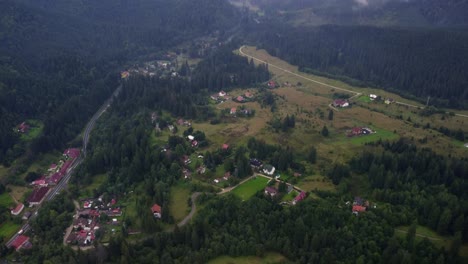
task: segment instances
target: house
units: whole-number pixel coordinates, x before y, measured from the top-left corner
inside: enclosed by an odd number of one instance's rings
[[[348,135],[349,136],[358,136],[362,134],[362,128],[360,127],[354,127],[354,129],[353,127]]]
[[[19,126],[18,124],[18,130],[16,130],[20,133],[27,133],[29,131],[30,127],[26,122],[22,122]]]
[[[294,172],[293,176],[296,177],[301,177],[302,175],[302,174],[298,172]]]
[[[238,108],[234,107],[230,109],[230,114],[232,115],[236,114],[237,109]]]
[[[92,207],[93,201],[85,201],[83,205],[83,208],[86,209],[87,209]]]
[[[227,181],[231,176],[231,173],[228,171],[227,173],[226,171],[223,177],[223,180]]]
[[[29,202],[30,206],[36,205],[41,203],[49,191],[50,190],[49,187],[41,187],[37,189],[34,189],[30,196],[28,197],[27,201]]]
[[[188,157],[190,156],[184,155],[182,158],[183,163],[186,165],[190,164],[191,163],[191,159]]]
[[[384,102],[386,103],[384,104],[390,104],[394,102],[394,99],[390,98],[386,98]]]
[[[192,148],[193,147],[197,147],[198,145],[198,141],[197,140],[193,140],[191,143]]]
[[[366,207],[365,206],[357,205],[353,205],[352,210],[353,213],[356,214],[361,213],[359,212],[364,212],[366,211]]]
[[[276,188],[269,186],[267,187],[266,187],[264,192],[265,192],[266,195],[270,195],[271,197],[275,196],[278,192],[278,190]]]
[[[269,81],[267,84],[267,85],[269,88],[273,88],[277,87],[277,85],[275,81]]]
[[[76,148],[69,148],[71,149],[66,149],[63,154],[66,157],[74,159],[75,158],[79,157],[80,153],[80,150]]]
[[[29,242],[29,237],[24,235],[20,235],[15,238],[16,239],[12,242],[11,246],[17,251],[18,251],[22,248],[25,248]]]
[[[124,79],[128,78],[130,74],[128,71],[124,71],[122,72],[121,73],[121,78]]]
[[[188,179],[191,178],[192,173],[187,169],[183,169],[182,174],[183,172],[184,178],[184,179]]]
[[[247,91],[247,93],[246,91],[244,95],[246,98],[250,98],[249,99],[253,97],[253,94],[251,92]]]
[[[73,227],[75,230],[79,229],[83,229],[84,227],[88,225],[88,219],[87,219],[80,217],[81,218],[74,219],[73,222]]]
[[[63,174],[59,172],[55,173],[53,175],[46,179],[46,183],[53,185],[56,185],[62,178]]]
[[[46,187],[47,185],[46,181],[45,180],[45,175],[43,175],[38,179],[37,179],[30,184],[36,186],[41,186]]]
[[[167,126],[170,132],[173,132],[174,130],[174,126],[173,125],[169,125]]]
[[[32,214],[32,213],[28,211],[24,213],[22,219],[22,220],[26,220],[30,218]]]
[[[303,200],[306,198],[306,193],[303,191],[295,197],[293,201],[293,203],[294,205]]]
[[[271,165],[268,164],[263,167],[263,172],[268,175],[270,175],[270,176],[274,174],[275,170],[275,169],[276,168]]]
[[[222,146],[222,150],[228,150],[229,149],[229,145],[227,144],[223,144]]]
[[[349,106],[349,102],[347,100],[343,99],[337,99],[333,101],[332,105],[335,107],[340,107],[342,108],[347,107]]]
[[[219,97],[219,95],[218,94],[214,94],[210,96],[211,99],[215,101],[218,101]]]
[[[237,102],[244,102],[245,99],[243,99],[245,98],[239,95],[236,99]]]
[[[161,218],[161,206],[157,204],[154,204],[151,208],[151,210],[155,218]]]
[[[256,168],[257,168],[257,169],[262,167],[263,163],[259,160],[255,158],[251,158],[253,159],[250,159],[250,163],[251,167]]]
[[[204,174],[206,171],[206,167],[205,166],[201,166],[199,167],[198,167],[196,171],[197,171],[198,174]]]
[[[24,204],[20,203],[15,207],[15,208],[11,210],[11,214],[17,216],[15,215],[19,215],[22,211],[24,208]]]
[[[188,135],[187,137],[189,141],[193,141],[194,140],[194,136],[192,135]]]
[[[218,93],[219,97],[223,97],[227,95],[225,91],[221,91]]]
[[[370,94],[369,97],[371,101],[372,99],[372,101],[376,99],[377,99],[378,96],[374,94]]]

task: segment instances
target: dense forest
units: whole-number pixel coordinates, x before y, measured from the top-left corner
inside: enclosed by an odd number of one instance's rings
[[[298,66],[304,71],[336,78],[349,82],[354,85],[379,87],[408,96],[413,96],[424,102],[430,95],[432,105],[454,108],[466,108],[468,99],[468,77],[465,73],[468,60],[468,35],[463,31],[419,29],[399,29],[356,26],[336,26],[332,25],[319,27],[293,28],[272,22],[252,28],[260,47],[265,49],[271,54]]]
[[[237,11],[224,1],[217,1],[216,6],[210,1],[169,1],[121,1],[99,1],[73,1],[65,2],[49,0],[39,1],[24,1],[1,1],[0,6],[0,15],[2,19],[0,26],[0,112],[2,116],[0,130],[0,162],[7,165],[30,148],[32,154],[62,147],[76,135],[91,115],[104,100],[117,86],[118,77],[117,73],[130,58],[158,49],[170,47],[208,33],[237,25]],[[19,136],[12,128],[27,119],[38,119],[44,123],[43,133],[33,142],[31,148],[19,140]]]

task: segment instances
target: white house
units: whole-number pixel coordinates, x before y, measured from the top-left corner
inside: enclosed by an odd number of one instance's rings
[[[274,168],[272,165],[265,165],[263,168],[263,172],[268,175],[270,175],[270,176],[274,174],[275,170],[275,166]]]

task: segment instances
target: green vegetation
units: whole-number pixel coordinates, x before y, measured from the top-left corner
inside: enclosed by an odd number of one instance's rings
[[[40,120],[35,120],[29,119],[31,120],[26,120],[26,123],[30,125],[30,127],[29,132],[21,135],[21,140],[26,141],[31,141],[39,137],[43,131],[44,125]]]
[[[14,202],[12,198],[11,197],[8,192],[5,192],[0,195],[0,206],[2,206],[6,208],[11,208],[9,207],[14,206]]]
[[[264,189],[268,183],[269,179],[259,176],[257,176],[253,178],[235,188],[232,192],[233,193],[244,201],[249,199],[259,191]]]
[[[20,225],[18,224],[16,224],[11,221],[6,221],[1,224],[0,225],[0,237],[2,237],[8,239],[16,233],[19,229]]]
[[[179,185],[174,186],[171,188],[170,203],[170,211],[171,215],[174,219],[175,222],[179,222],[181,220],[187,215],[190,210],[189,206],[188,205],[188,199],[190,199],[190,191],[187,186],[182,184],[177,184]]]
[[[368,103],[372,102],[372,101],[368,95],[362,95],[358,97],[357,100],[361,102]]]
[[[260,257],[256,256],[245,256],[239,257],[221,256],[209,261],[208,264],[229,264],[233,263],[240,264],[273,264],[286,263],[287,259],[282,255],[278,253],[269,252],[264,255],[265,256]]]

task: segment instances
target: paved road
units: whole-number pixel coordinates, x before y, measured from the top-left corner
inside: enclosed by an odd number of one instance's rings
[[[249,58],[253,59],[262,63],[268,64],[269,67],[272,67],[280,70],[295,76],[324,86],[343,91],[354,94],[353,96],[348,99],[353,99],[354,97],[358,97],[363,94],[361,93],[346,89],[331,85],[318,81],[312,79],[296,73],[290,71],[260,59],[247,54],[243,52],[243,48],[245,48],[245,46],[244,45],[239,48],[239,53]],[[395,101],[396,104],[410,107],[423,109],[426,107],[406,103],[397,101]],[[456,117],[457,116],[468,118],[468,115],[461,114],[455,113]],[[446,112],[446,114],[450,114],[450,112]]]
[[[61,191],[65,189],[70,179],[75,168],[81,164],[85,157],[90,134],[96,123],[99,118],[108,108],[113,101],[116,96],[120,93],[123,86],[119,85],[109,99],[108,98],[105,102],[93,116],[88,123],[85,128],[83,135],[83,147],[80,155],[75,161],[58,184],[49,191],[44,200],[44,202],[49,201],[55,198]],[[42,205],[41,203],[36,209],[32,211],[32,215],[25,223],[22,227],[23,233],[28,232],[31,228],[30,223],[36,216]],[[20,235],[17,232],[6,244],[7,247],[10,247],[15,238]]]

